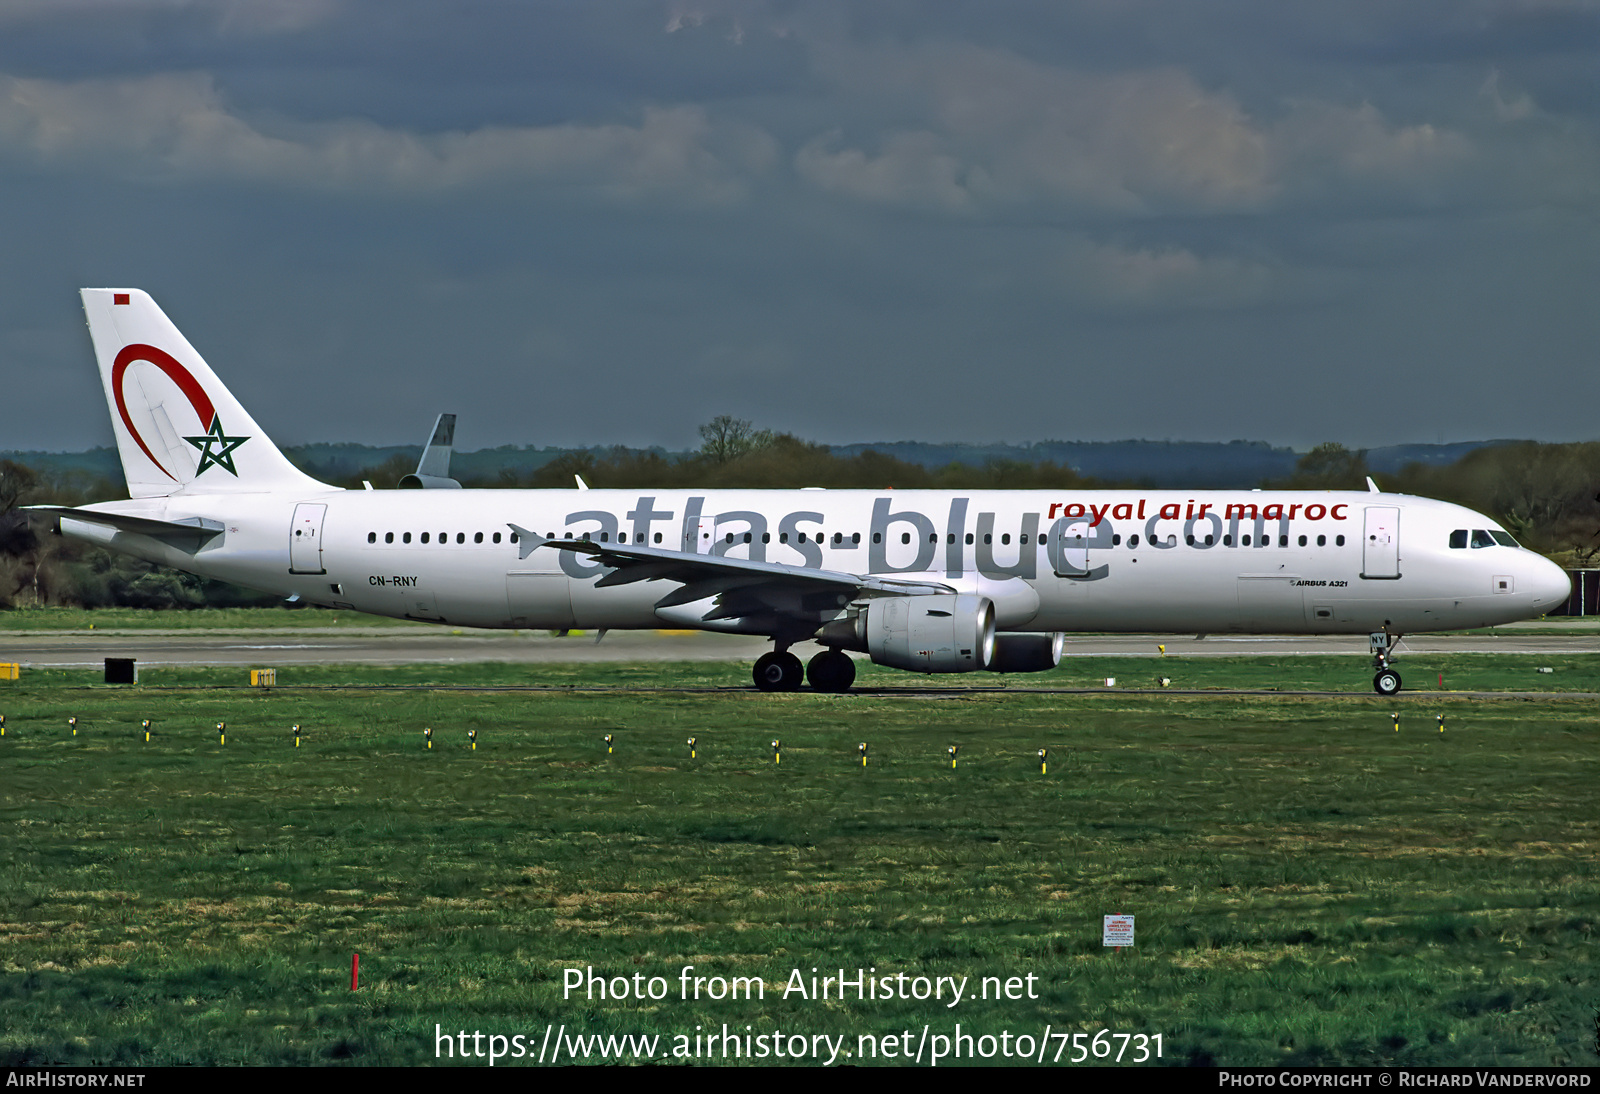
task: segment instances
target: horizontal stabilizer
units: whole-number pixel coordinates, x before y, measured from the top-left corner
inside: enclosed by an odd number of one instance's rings
[[[224,532],[224,525],[218,521],[199,517],[181,518],[175,521],[158,520],[153,518],[67,507],[31,506],[24,509],[28,512],[111,527],[119,531],[148,536],[164,541],[185,550],[195,550]]]

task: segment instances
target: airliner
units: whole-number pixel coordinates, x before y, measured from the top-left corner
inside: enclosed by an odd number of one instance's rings
[[[1569,597],[1570,580],[1558,566],[1521,546],[1493,519],[1454,504],[1378,491],[1235,491],[1096,490],[964,491],[586,489],[342,489],[316,481],[293,466],[152,299],[137,289],[94,288],[81,294],[131,498],[73,508],[41,506],[66,535],[159,564],[312,604],[462,627],[589,630],[687,628],[767,637],[775,647],[754,663],[753,682],[761,690],[843,692],[855,683],[854,652],[879,664],[919,673],[1040,673],[1058,665],[1066,631],[1367,635],[1379,694],[1395,694],[1403,685],[1390,660],[1403,634],[1484,627],[1538,616]],[[821,647],[804,665],[792,649],[805,643]]]

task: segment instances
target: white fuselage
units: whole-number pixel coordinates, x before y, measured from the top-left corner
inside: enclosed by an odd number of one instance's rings
[[[738,620],[701,624],[696,604],[657,610],[673,583],[645,580],[610,588],[596,587],[605,569],[581,554],[513,541],[512,524],[556,538],[581,537],[843,572],[932,580],[994,601],[999,631],[1164,631],[1288,633],[1404,633],[1494,625],[1547,612],[1567,597],[1567,576],[1552,563],[1515,545],[1451,546],[1452,533],[1499,529],[1489,518],[1452,504],[1401,495],[1356,492],[1083,490],[1005,491],[712,490],[494,490],[344,491],[294,493],[179,494],[89,507],[171,521],[197,516],[222,522],[226,530],[192,553],[141,535],[63,518],[63,532],[162,564],[317,604],[463,626],[497,628],[651,628],[686,625],[739,631]]]

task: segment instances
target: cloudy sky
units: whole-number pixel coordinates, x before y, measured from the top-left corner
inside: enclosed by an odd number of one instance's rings
[[[1025,0],[1021,2],[412,2],[408,0],[0,0],[0,448],[77,449],[112,439],[75,291],[81,284],[148,289],[278,441],[419,442],[440,409],[459,413],[458,445],[614,443],[692,447],[696,425],[724,412],[817,440],[1261,439],[1300,447],[1513,437],[1600,438],[1600,0]]]

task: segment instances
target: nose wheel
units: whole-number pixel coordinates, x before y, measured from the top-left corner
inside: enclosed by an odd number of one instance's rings
[[[1391,658],[1394,647],[1401,637],[1384,632],[1373,632],[1369,637],[1376,673],[1373,679],[1374,690],[1380,695],[1391,696],[1400,692],[1402,688],[1402,677],[1391,665]]]

